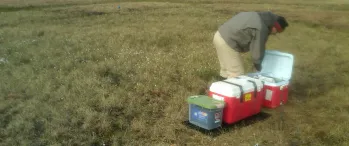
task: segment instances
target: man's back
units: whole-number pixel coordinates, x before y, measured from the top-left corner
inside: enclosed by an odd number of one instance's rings
[[[272,25],[271,21],[272,22],[276,20],[276,16],[270,12],[241,12],[236,15],[220,26],[219,31],[222,36],[222,37],[231,48],[236,49],[236,50],[241,52],[245,52],[249,51],[249,46],[248,46],[252,40],[255,36],[256,32],[254,31],[260,31],[264,33],[263,36],[267,37],[268,36],[267,31],[268,33],[268,26]]]
[[[237,29],[252,28],[260,28],[260,20],[259,16],[257,12],[241,12],[234,16],[222,25],[221,27],[230,27],[232,29]],[[257,22],[258,22],[259,20],[259,23],[254,23]]]

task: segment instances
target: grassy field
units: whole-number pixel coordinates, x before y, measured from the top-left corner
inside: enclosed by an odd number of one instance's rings
[[[308,145],[329,145],[344,146],[349,145],[348,133],[349,129],[349,62],[347,58],[349,51],[348,47],[349,25],[349,2],[342,0],[304,0],[270,0],[261,1],[245,0],[217,1],[209,0],[170,0],[121,2],[121,9],[117,8],[121,1],[102,0],[75,0],[1,0],[0,6],[0,145],[8,146],[13,145],[200,145],[227,145],[252,146],[258,143],[259,146]],[[188,119],[188,105],[185,98],[192,95],[203,94],[220,70],[212,40],[215,32],[219,26],[239,11],[261,11],[267,9],[284,16],[290,21],[290,27],[282,34],[270,38],[266,47],[293,54],[295,58],[288,103],[280,108],[272,110],[264,108],[262,114],[250,118],[217,132],[206,133],[190,128],[183,123]],[[243,55],[244,62],[247,72],[253,71],[249,53]]]

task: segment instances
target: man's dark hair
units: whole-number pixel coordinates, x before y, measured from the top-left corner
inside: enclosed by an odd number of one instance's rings
[[[277,21],[283,30],[290,25],[288,23],[286,20],[283,16],[279,16],[277,19]]]

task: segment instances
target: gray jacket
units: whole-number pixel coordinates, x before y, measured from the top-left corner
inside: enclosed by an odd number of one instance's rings
[[[265,46],[269,36],[271,27],[277,19],[277,15],[270,12],[241,12],[236,15],[220,26],[218,30],[225,41],[230,47],[240,52],[246,52],[251,51],[252,59],[253,59],[253,63],[257,64],[261,63],[264,57]]]

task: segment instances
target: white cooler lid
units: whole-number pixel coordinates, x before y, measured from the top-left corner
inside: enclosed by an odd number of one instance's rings
[[[293,63],[294,59],[293,55],[288,53],[282,52],[275,50],[266,50],[265,52],[265,56],[263,60],[262,65],[261,75],[263,75],[277,78],[285,80],[290,80],[292,75]]]
[[[252,77],[250,77],[247,75],[239,75],[241,76],[237,76],[236,78],[243,79],[243,80],[247,80],[248,82],[248,80],[252,81],[256,84],[257,88],[257,91],[260,91],[263,87],[264,86],[262,80],[257,79]]]
[[[240,98],[241,94],[241,92],[240,87],[232,84],[226,83],[227,82],[233,83],[236,84],[241,85],[243,90],[243,94],[254,91],[254,85],[250,82],[245,79],[242,79],[230,78],[225,80],[212,83],[210,87],[210,91],[216,93],[229,97],[233,97]],[[259,91],[260,91],[259,85],[256,90]]]

